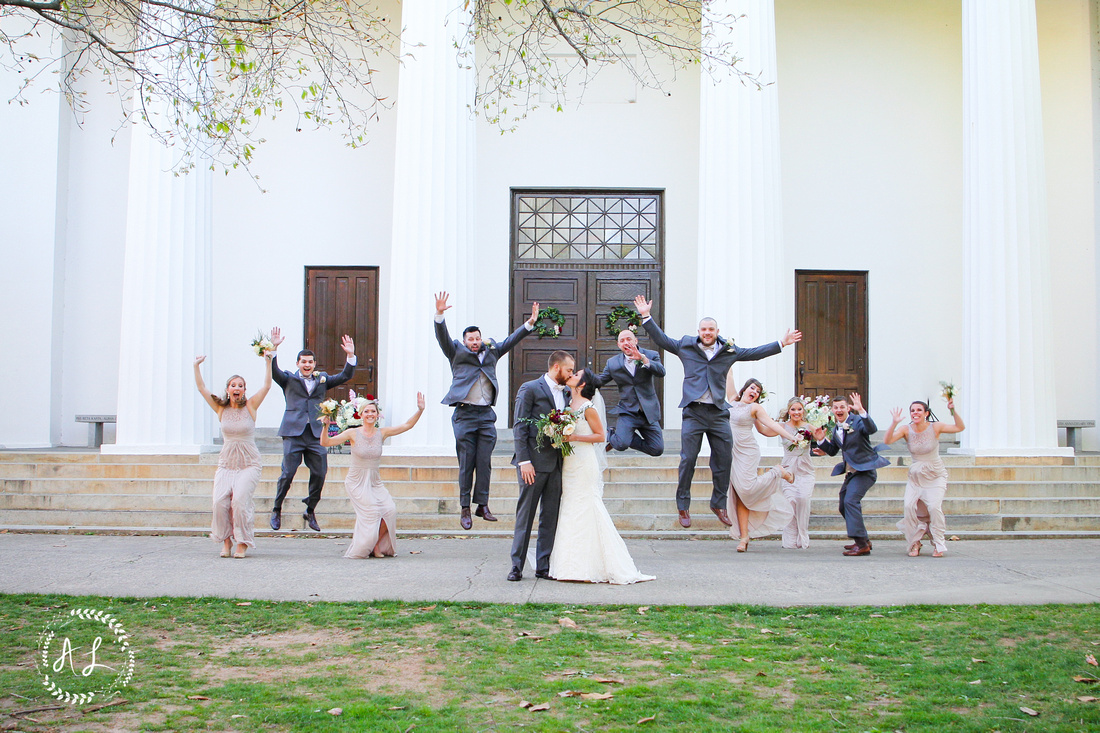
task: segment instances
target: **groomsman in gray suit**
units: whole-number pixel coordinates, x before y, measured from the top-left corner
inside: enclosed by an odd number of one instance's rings
[[[611,430],[606,450],[624,451],[630,448],[654,456],[660,456],[664,449],[663,433],[660,425],[661,409],[653,379],[665,376],[666,371],[658,352],[639,348],[635,334],[630,329],[622,329],[617,340],[621,353],[610,358],[602,372],[592,380],[598,388],[614,381],[619,388],[618,417],[615,427]]]
[[[470,508],[471,498],[478,505],[474,515],[491,522],[497,521],[488,506],[491,471],[491,457],[497,438],[494,407],[498,392],[496,363],[535,328],[540,304],[533,304],[530,318],[502,342],[483,339],[479,327],[470,325],[463,330],[463,341],[451,340],[444,318],[445,311],[451,307],[448,303],[449,293],[441,292],[436,295],[435,334],[440,347],[450,363],[453,378],[451,387],[441,403],[455,407],[452,419],[459,465],[460,525],[468,531],[472,525]]]
[[[313,531],[321,531],[315,516],[315,508],[320,499],[327,472],[327,452],[320,444],[320,435],[324,428],[318,419],[318,407],[326,398],[326,392],[348,381],[352,376],[357,362],[352,338],[346,334],[342,338],[342,347],[348,358],[342,371],[337,376],[315,371],[315,354],[309,350],[299,351],[297,358],[297,371],[293,373],[279,368],[275,357],[272,358],[272,379],[283,389],[286,407],[278,433],[283,439],[283,462],[270,522],[272,530],[281,529],[281,508],[296,471],[304,460],[310,473],[308,495],[303,501],[307,505],[302,517]],[[278,328],[273,328],[271,334],[272,343],[276,348],[285,340]]]
[[[801,341],[802,332],[788,330],[781,340],[753,348],[741,348],[720,337],[717,322],[710,317],[700,320],[697,336],[685,335],[679,340],[673,340],[665,334],[650,316],[652,303],[639,294],[635,299],[635,306],[643,319],[643,326],[658,347],[678,355],[684,367],[683,396],[679,406],[683,409],[680,462],[676,497],[680,525],[685,528],[690,527],[690,488],[704,433],[711,448],[710,466],[712,473],[713,487],[710,508],[724,525],[732,526],[725,508],[732,463],[732,432],[729,422],[729,405],[725,399],[726,378],[730,368],[736,361],[754,361],[780,353],[783,347]]]
[[[530,534],[536,510],[541,505],[536,553],[536,578],[549,579],[549,562],[555,539],[562,488],[562,453],[545,440],[540,448],[536,428],[529,420],[535,420],[555,409],[564,409],[571,399],[566,383],[574,374],[574,359],[565,351],[555,351],[549,356],[547,373],[522,385],[517,393],[514,409],[514,425],[515,453],[512,462],[517,467],[519,490],[511,555],[512,567],[506,579],[510,581],[520,581],[530,541]]]

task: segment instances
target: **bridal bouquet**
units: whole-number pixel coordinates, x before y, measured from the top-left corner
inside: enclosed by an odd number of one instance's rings
[[[799,428],[796,432],[799,438],[799,440],[788,445],[787,450],[790,451],[801,450],[809,447],[813,438],[812,430],[805,428]]]
[[[805,421],[814,429],[825,428],[828,433],[835,429],[835,418],[831,409],[829,396],[819,395],[811,399],[802,397],[804,407]]]
[[[270,339],[269,335],[265,334],[261,331],[257,331],[257,336],[251,341],[251,346],[256,355],[263,357],[269,351],[274,350],[274,345]]]
[[[332,420],[334,420],[340,406],[335,399],[329,399],[319,404],[318,409],[318,421],[326,417]]]
[[[944,381],[940,382],[942,390],[941,394],[945,401],[953,400],[957,393],[957,391],[953,383]]]
[[[572,435],[576,427],[577,416],[568,410],[560,410],[556,409],[545,415],[540,416],[537,420],[526,419],[535,426],[537,433],[537,442],[540,449],[544,444],[544,439],[549,439],[552,447],[561,451],[564,457],[573,453],[573,446],[564,440],[565,437]]]
[[[366,406],[372,402],[373,398],[369,393],[365,398],[357,396],[353,390],[349,390],[349,399],[341,402],[337,411],[334,421],[340,432],[352,427],[358,427],[363,425],[362,412]]]

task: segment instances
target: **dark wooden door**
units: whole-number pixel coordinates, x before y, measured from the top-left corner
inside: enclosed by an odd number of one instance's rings
[[[660,273],[655,270],[632,270],[609,269],[583,271],[575,270],[515,269],[513,273],[513,288],[512,317],[517,321],[529,312],[531,304],[537,300],[543,308],[555,307],[562,313],[565,323],[559,338],[531,336],[525,339],[513,350],[510,362],[510,418],[516,392],[521,384],[545,373],[549,356],[553,351],[562,350],[571,354],[579,367],[601,372],[609,359],[619,352],[616,338],[607,330],[606,317],[615,306],[632,304],[635,295],[641,294],[655,302],[654,315],[659,318],[660,289]],[[612,409],[617,402],[618,391],[613,382],[602,390],[608,409]],[[644,331],[639,331],[639,342],[644,348],[655,348]],[[659,380],[658,397],[664,394]]]
[[[339,399],[347,399],[347,389],[352,389],[360,394],[377,394],[378,314],[378,267],[358,268],[346,267],[324,268],[306,267],[305,327],[305,347],[315,353],[319,370],[335,374],[343,369],[347,357],[340,344],[343,334],[351,335],[355,342],[358,364],[352,380],[329,395]]]
[[[796,272],[796,323],[805,336],[796,348],[795,393],[806,396],[848,394],[853,391],[861,393],[865,402],[869,399],[867,365],[868,344],[867,323],[867,273],[852,271],[800,271]]]

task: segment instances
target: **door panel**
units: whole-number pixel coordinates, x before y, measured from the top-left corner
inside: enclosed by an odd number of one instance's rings
[[[377,358],[378,268],[312,268],[306,267],[305,348],[314,351],[319,369],[332,374],[342,370],[347,358],[340,345],[343,334],[351,335],[355,342],[358,365],[351,381],[338,388],[330,396],[340,399],[347,399],[347,389],[353,389],[358,393],[377,394]]]
[[[796,393],[807,396],[846,394],[856,391],[869,400],[867,368],[868,339],[867,326],[867,273],[846,271],[796,271],[796,309],[798,326],[805,338],[796,346]]]

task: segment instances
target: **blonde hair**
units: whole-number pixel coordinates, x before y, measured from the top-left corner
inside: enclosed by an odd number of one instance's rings
[[[228,389],[231,382],[236,379],[239,379],[246,384],[246,380],[241,376],[235,374],[227,379],[225,392],[222,397],[211,395],[213,399],[219,406],[224,407],[232,406],[228,393]],[[240,406],[243,406],[247,401],[247,399],[243,399]]]
[[[788,422],[790,419],[789,412],[791,407],[795,402],[802,406],[805,411],[805,405],[799,397],[792,397],[788,402],[784,408],[780,411],[778,420],[781,422]]]

